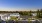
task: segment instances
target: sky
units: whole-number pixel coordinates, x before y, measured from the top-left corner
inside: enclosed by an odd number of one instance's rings
[[[42,9],[42,0],[0,0],[0,11],[26,11],[33,10],[33,11],[38,9]]]

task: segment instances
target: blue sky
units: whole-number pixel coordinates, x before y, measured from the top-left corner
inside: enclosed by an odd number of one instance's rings
[[[0,0],[0,11],[24,11],[27,10],[25,11],[32,10],[42,9],[42,0]]]

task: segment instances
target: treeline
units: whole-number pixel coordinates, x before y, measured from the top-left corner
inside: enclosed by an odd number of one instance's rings
[[[19,12],[19,14],[24,15],[33,16],[32,13],[37,13],[37,15],[35,15],[39,18],[42,18],[42,9],[39,10],[39,9],[36,11],[32,11],[30,10],[29,12],[23,11],[25,12]]]
[[[26,11],[22,12],[19,12],[20,15],[25,15],[32,16],[31,11]]]
[[[33,10],[27,11],[0,11],[0,13],[19,13],[21,15],[25,15],[32,16],[31,12],[32,13],[37,13],[37,17],[40,18],[42,18],[42,9],[38,9],[37,11],[31,11]]]

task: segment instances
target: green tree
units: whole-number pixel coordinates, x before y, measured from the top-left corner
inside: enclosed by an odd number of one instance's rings
[[[39,14],[39,8],[37,11],[37,17]]]
[[[40,18],[42,18],[42,8],[40,11]]]
[[[42,13],[41,12],[42,10],[39,11],[39,8],[37,11],[37,16],[38,18],[42,18]]]
[[[31,15],[32,11],[30,9],[29,16],[32,16],[32,13]]]
[[[24,11],[25,12],[20,12],[21,15],[28,15],[28,12]]]

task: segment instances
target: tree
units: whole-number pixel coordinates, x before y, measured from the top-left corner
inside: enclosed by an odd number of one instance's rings
[[[39,8],[37,11],[37,16],[38,18],[42,18],[42,8],[39,12]]]
[[[40,11],[42,14],[42,9]]]
[[[19,12],[19,14],[24,15],[28,15],[28,12],[24,11],[23,12]]]
[[[40,18],[42,18],[42,8],[40,11]]]
[[[40,18],[39,8],[37,11],[37,17]]]
[[[31,15],[32,11],[30,9],[29,16],[32,16],[32,13]]]

